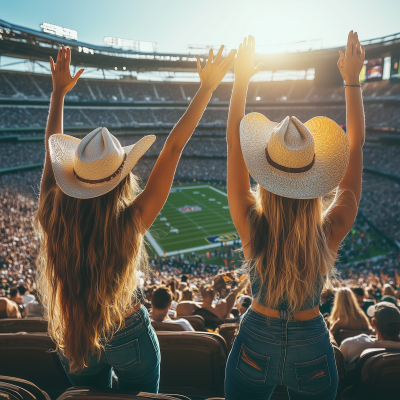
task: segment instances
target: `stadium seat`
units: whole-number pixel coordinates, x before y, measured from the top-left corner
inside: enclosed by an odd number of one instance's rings
[[[225,341],[221,336],[212,333],[200,332],[157,332],[158,339],[160,344],[161,356],[160,391],[164,393],[179,393],[191,397],[195,395],[207,397],[218,396],[223,396],[224,390],[224,382],[227,353]]]
[[[218,331],[219,334],[224,338],[227,345],[228,354],[230,352],[232,347],[235,336],[239,327],[239,323],[227,323],[219,326]]]
[[[173,394],[169,395],[147,393],[145,392],[140,392],[124,391],[113,389],[104,389],[100,390],[87,387],[74,387],[76,388],[71,388],[65,391],[57,400],[118,400],[122,399],[141,400],[190,400],[187,396]]]
[[[0,375],[16,377],[33,383],[47,393],[52,399],[58,396],[72,385],[60,361],[58,356],[54,351],[55,345],[50,337],[44,333],[9,333],[7,334],[0,334]]]
[[[13,390],[15,390],[21,395],[24,400],[32,399],[41,400],[50,400],[49,395],[45,392],[32,383],[28,381],[22,379],[6,376],[0,376],[0,399],[3,392],[8,392],[10,386],[14,386]]]
[[[183,315],[185,316],[180,316],[177,318],[182,318],[187,320],[192,326],[195,330],[195,331],[204,332],[205,330],[205,321],[203,317],[199,315],[187,315],[189,316]]]
[[[194,315],[199,315],[203,317],[205,321],[205,328],[215,330],[218,326],[226,323],[230,323],[239,322],[239,318],[229,319],[231,318],[222,318],[224,319],[219,318],[212,312],[206,309],[202,308],[199,308],[195,310]]]
[[[178,332],[185,331],[185,330],[182,326],[178,324],[170,323],[167,321],[163,322],[159,321],[152,321],[151,324],[155,331],[173,331]]]
[[[7,333],[28,332],[47,332],[48,325],[47,321],[40,317],[33,317],[29,318],[12,318],[0,319],[0,333]]]
[[[342,399],[349,400],[361,400],[390,399],[398,398],[400,391],[400,349],[396,348],[392,349],[388,348],[371,348],[363,351],[357,363],[356,369],[353,374],[353,386],[345,390],[342,395]]]
[[[338,346],[340,346],[343,340],[352,337],[362,334],[371,335],[375,333],[375,331],[371,330],[355,330],[345,329],[341,329],[335,333],[334,336]]]
[[[337,399],[340,399],[340,396],[342,392],[345,388],[346,386],[346,382],[347,372],[344,357],[342,353],[338,347],[334,345],[332,345],[334,352],[335,359],[338,375],[339,380],[338,385],[337,395]]]

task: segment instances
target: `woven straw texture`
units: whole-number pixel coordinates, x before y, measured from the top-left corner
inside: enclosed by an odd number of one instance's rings
[[[256,182],[272,193],[285,197],[304,199],[321,197],[337,187],[345,175],[349,161],[350,150],[347,135],[333,120],[325,117],[316,117],[303,124],[293,117],[288,117],[280,123],[272,122],[262,114],[256,113],[250,113],[243,118],[240,125],[240,139],[243,156],[249,172]],[[309,171],[298,173],[284,172],[275,168],[268,163],[265,152],[266,146],[273,161],[283,166],[294,168],[302,167],[309,164],[315,151],[315,163]],[[269,143],[272,136],[273,140]]]
[[[155,141],[156,137],[152,135],[145,136],[133,145],[122,147],[117,139],[104,128],[97,128],[81,140],[64,134],[56,134],[51,136],[49,140],[50,157],[56,181],[62,191],[69,196],[77,198],[92,198],[100,196],[114,189],[128,174],[133,168],[141,157]],[[75,177],[74,168],[80,177],[92,180],[99,180],[112,174],[121,164],[126,153],[126,159],[120,173],[109,181],[95,184],[82,182]]]

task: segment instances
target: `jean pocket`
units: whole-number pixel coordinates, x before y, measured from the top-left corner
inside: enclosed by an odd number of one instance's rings
[[[119,370],[127,370],[133,368],[141,363],[139,342],[138,338],[121,345],[112,345],[106,348],[106,352],[107,358],[111,366]]]
[[[327,388],[331,383],[331,379],[326,355],[325,355],[317,359],[309,362],[299,363],[294,364],[298,387],[299,392],[307,394],[315,394],[319,393]]]
[[[259,354],[249,349],[243,344],[242,344],[237,365],[237,369],[243,376],[252,381],[261,382],[265,382],[267,375],[269,365],[270,357]]]

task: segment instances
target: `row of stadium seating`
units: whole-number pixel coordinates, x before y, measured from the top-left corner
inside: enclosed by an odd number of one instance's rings
[[[196,332],[176,332],[176,323],[172,332],[165,323],[163,328],[160,324],[155,326],[161,350],[161,372],[160,393],[179,393],[194,399],[202,399],[213,396],[223,396],[224,375],[225,367],[231,344],[238,328],[238,324],[224,324],[219,327],[219,334],[204,332],[204,325],[196,325]],[[83,388],[75,388],[75,395],[68,389],[71,385],[57,355],[48,349],[54,349],[54,344],[46,333],[47,322],[39,318],[0,320],[0,358],[8,361],[0,364],[0,375],[5,375],[31,382],[46,393],[44,398],[77,399],[85,395],[93,399],[112,394],[112,390],[78,393]],[[400,350],[387,348],[369,349],[362,353],[355,370],[351,374],[347,373],[343,356],[339,348],[332,344],[334,350],[339,379],[338,394],[337,399],[365,399],[388,398],[398,386],[397,376],[400,370]],[[335,339],[341,341],[348,337],[358,335],[360,331],[341,330]],[[277,386],[272,399],[288,399],[286,388]],[[17,384],[22,382],[0,376],[0,396],[7,387],[2,383]],[[201,322],[201,317],[190,317],[192,321],[196,318]],[[61,394],[67,390],[70,397]],[[170,395],[174,398],[183,398],[178,396]]]
[[[86,79],[81,78],[72,92],[66,96],[72,100],[85,101],[111,101],[115,102],[128,101],[158,101],[181,102],[190,100],[195,94],[199,87],[199,83],[149,82],[141,81]],[[247,100],[251,102],[258,101],[270,102],[289,101],[343,101],[345,97],[344,88],[319,88],[314,86],[313,81],[297,80],[293,81],[281,81],[259,82],[250,83]],[[44,99],[49,97],[52,91],[51,75],[1,71],[0,76],[0,98]],[[400,95],[400,85],[395,85],[386,80],[379,82],[370,82],[363,85],[364,97],[392,97]],[[229,101],[233,83],[222,83],[216,90],[213,95],[212,101]]]
[[[164,108],[158,107],[83,107],[66,106],[64,112],[64,126],[105,126],[109,127],[162,126],[173,126],[185,112],[185,107]],[[258,112],[263,114],[273,121],[281,121],[287,116],[295,116],[304,122],[318,115],[322,115],[332,119],[339,124],[346,125],[345,106],[325,105],[309,106],[287,106],[261,107],[248,106],[245,113]],[[45,126],[48,113],[48,106],[30,106],[0,105],[0,128],[41,127]],[[378,104],[365,104],[366,125],[373,127],[389,127],[400,128],[400,117],[399,108],[395,106],[387,106],[379,102]],[[215,108],[211,106],[205,111],[199,125],[210,125],[225,126],[228,115],[228,108]]]

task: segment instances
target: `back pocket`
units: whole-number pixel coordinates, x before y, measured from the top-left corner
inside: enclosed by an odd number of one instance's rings
[[[237,365],[237,370],[249,380],[261,382],[265,382],[267,375],[269,365],[270,357],[261,355],[256,353],[249,349],[243,344],[242,344]]]
[[[124,344],[115,346],[116,345],[107,346],[105,349],[107,358],[112,367],[118,370],[127,370],[136,366],[141,363],[139,343],[139,339],[136,339],[131,341]]]
[[[297,380],[298,388],[299,392],[307,394],[316,394],[326,389],[331,384],[331,380],[327,360],[327,356],[325,355],[313,361],[301,363],[295,363],[294,366]]]

